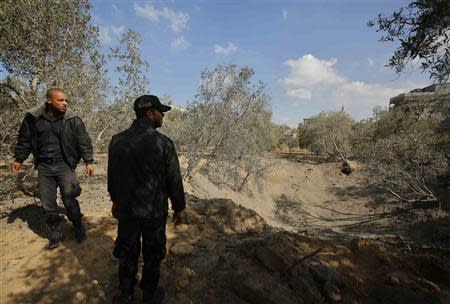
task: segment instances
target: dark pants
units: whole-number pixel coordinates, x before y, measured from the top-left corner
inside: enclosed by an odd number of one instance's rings
[[[118,234],[113,253],[115,257],[119,259],[119,276],[121,293],[132,294],[136,283],[136,276],[138,269],[138,261],[141,249],[141,235],[142,237],[142,249],[144,264],[140,283],[140,287],[144,293],[153,294],[157,287],[160,275],[160,264],[166,254],[166,242],[165,229],[166,219],[160,220],[154,220],[133,218],[131,219],[119,219],[118,228]]]
[[[57,187],[59,187],[62,200],[66,210],[67,216],[69,220],[76,224],[80,222],[82,217],[76,197],[80,195],[81,191],[76,175],[64,161],[49,164],[45,163],[40,163],[38,166],[38,176],[39,192],[44,211],[44,221],[51,227],[57,225],[60,220],[56,201],[57,195]]]

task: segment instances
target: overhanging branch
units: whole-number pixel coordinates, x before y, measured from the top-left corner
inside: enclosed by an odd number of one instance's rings
[[[15,93],[15,96],[9,93],[9,95],[16,106],[23,110],[25,108],[23,105],[27,106],[29,105],[27,100],[24,98],[22,93],[14,86],[8,81],[6,82],[1,82],[0,85],[1,88],[5,88]]]

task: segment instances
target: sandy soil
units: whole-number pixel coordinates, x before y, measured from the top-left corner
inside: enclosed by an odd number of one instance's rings
[[[231,191],[225,187],[221,188],[210,183],[207,178],[201,175],[196,175],[188,187],[191,193],[203,198],[213,198],[218,197],[229,198],[241,205],[256,211],[260,215],[272,226],[309,235],[327,236],[354,237],[376,237],[380,235],[392,237],[412,238],[410,223],[414,222],[431,221],[447,218],[448,213],[434,208],[413,210],[409,212],[402,212],[411,205],[401,205],[395,201],[389,202],[389,196],[385,193],[370,183],[370,178],[361,164],[357,164],[357,170],[348,176],[340,172],[340,163],[326,162],[321,158],[309,155],[294,155],[279,154],[270,156],[267,161],[272,164],[265,172],[261,186],[258,190],[254,183],[239,193]]]
[[[272,226],[295,232],[308,237],[333,240],[340,242],[352,239],[356,236],[388,241],[406,249],[417,243],[448,248],[450,241],[450,226],[447,213],[428,210],[392,216],[392,212],[396,213],[398,205],[386,203],[386,197],[367,182],[363,168],[348,176],[340,174],[338,164],[321,162],[316,158],[303,156],[290,158],[271,157],[272,166],[266,171],[260,193],[254,189],[246,189],[239,194],[212,184],[203,175],[196,175],[186,189],[195,196],[204,199],[216,197],[228,198],[245,207],[254,210]],[[14,199],[0,202],[2,216],[0,245],[1,255],[0,268],[1,274],[0,303],[106,303],[117,290],[117,262],[111,254],[114,242],[116,223],[109,213],[111,204],[106,189],[106,173],[103,162],[96,167],[96,177],[87,178],[80,174],[83,190],[80,200],[88,231],[89,238],[80,245],[74,241],[70,223],[64,223],[64,229],[67,237],[62,246],[52,251],[46,250],[46,231],[40,215],[39,201],[27,196],[19,196]],[[173,226],[168,225],[169,246],[173,245],[170,240],[174,238]],[[162,281],[167,283],[170,273],[164,272]],[[177,303],[174,298],[169,298],[169,303]],[[446,248],[446,264],[450,265]]]

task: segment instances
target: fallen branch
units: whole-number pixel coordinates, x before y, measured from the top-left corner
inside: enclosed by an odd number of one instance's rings
[[[320,248],[304,256],[298,260],[293,263],[294,264],[289,265],[284,269],[282,273],[285,274],[288,270],[293,268],[295,267],[306,260],[310,258],[311,258],[316,255],[324,249],[322,248]]]

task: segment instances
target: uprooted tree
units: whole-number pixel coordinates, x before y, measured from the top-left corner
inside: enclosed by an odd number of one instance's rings
[[[374,185],[387,191],[396,200],[404,202],[413,202],[417,201],[428,202],[438,201],[438,196],[436,190],[439,178],[448,173],[448,160],[442,146],[448,146],[448,137],[442,133],[442,120],[427,116],[413,116],[399,109],[386,110],[378,107],[371,118],[358,122],[353,122],[349,115],[344,112],[336,112],[322,113],[309,119],[298,126],[299,143],[317,154],[325,156],[331,159],[343,161],[342,171],[345,164],[352,165],[348,158],[362,161],[370,171],[370,184]]]
[[[450,145],[449,132],[449,113],[442,108],[442,115],[441,119],[430,117],[421,112],[414,117],[395,108],[389,111],[377,110],[374,117],[356,125],[355,132],[355,153],[367,162],[375,174],[375,181],[382,187],[391,193],[396,199],[409,202],[414,201],[434,201],[438,200],[436,189],[439,179],[449,180],[449,149]],[[379,15],[376,19],[369,21],[368,26],[378,26],[377,32],[385,32],[380,41],[399,41],[400,45],[394,52],[389,61],[388,65],[398,73],[402,72],[409,62],[418,64],[422,72],[428,72],[430,76],[435,82],[444,83],[449,80],[450,72],[450,2],[446,0],[412,0],[408,5],[396,11],[390,16]]]
[[[436,192],[436,187],[439,177],[445,175],[448,169],[448,163],[440,142],[439,128],[440,122],[432,117],[415,118],[399,110],[378,110],[372,118],[356,125],[356,130],[354,139],[353,150],[357,157],[367,164],[368,168],[372,171],[371,182],[392,194],[394,199],[406,202],[412,202],[419,201],[428,202],[439,201]]]
[[[195,172],[202,171],[214,182],[221,184],[227,184],[240,191],[250,179],[262,173],[264,167],[259,158],[263,153],[269,149],[269,128],[271,113],[268,104],[269,96],[266,92],[266,85],[260,82],[253,84],[251,79],[255,71],[248,67],[239,68],[234,65],[219,65],[213,70],[206,70],[201,73],[201,82],[198,92],[193,101],[188,104],[186,111],[182,113],[184,119],[179,125],[179,135],[174,138],[181,151],[185,153],[187,160],[186,178],[190,178]]]
[[[323,112],[310,118],[298,126],[297,131],[299,146],[304,147],[319,155],[323,155],[334,160],[341,160],[344,173],[349,174],[352,169],[348,157],[352,154],[351,145],[351,140],[353,131],[352,127],[353,121],[349,115],[343,111],[336,111],[334,112]]]

